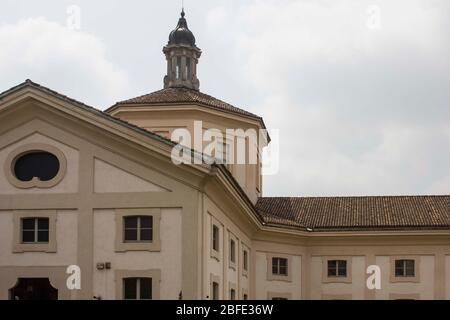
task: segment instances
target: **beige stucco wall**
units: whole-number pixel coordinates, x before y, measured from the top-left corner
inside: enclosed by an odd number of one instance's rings
[[[253,262],[251,260],[251,240],[239,226],[231,220],[229,216],[215,204],[209,197],[205,195],[203,205],[204,205],[203,244],[203,277],[204,281],[203,290],[204,294],[202,298],[211,297],[211,276],[219,278],[220,292],[220,299],[229,299],[230,282],[236,286],[236,297],[241,298],[244,293],[249,294],[250,286],[251,266]],[[212,224],[214,223],[219,227],[220,231],[219,254],[212,254]],[[235,237],[236,243],[236,269],[230,268],[229,257],[229,247],[230,233]],[[248,272],[244,275],[243,268],[243,251],[244,247],[248,250],[249,268]]]
[[[420,262],[418,267],[420,276],[420,282],[415,283],[413,282],[408,282],[402,283],[396,282],[394,283],[390,281],[390,275],[391,271],[390,258],[389,256],[376,256],[376,264],[380,266],[382,273],[381,290],[376,290],[376,299],[382,299],[384,300],[391,299],[390,294],[417,294],[421,300],[434,299],[434,273],[435,269],[434,256],[430,255],[421,255],[420,258]]]
[[[56,239],[57,251],[54,253],[34,252],[12,253],[13,239],[13,232],[14,228],[13,221],[13,212],[9,211],[0,211],[0,224],[1,228],[0,237],[0,266],[68,266],[76,263],[77,259],[77,211],[73,210],[60,210],[57,212],[56,225]]]
[[[171,209],[162,209],[160,226],[161,248],[160,252],[137,251],[115,252],[116,231],[115,220],[115,214],[114,210],[96,210],[94,213],[94,263],[105,262],[111,262],[112,270],[94,270],[94,295],[100,296],[104,299],[116,299],[116,287],[114,270],[138,270],[161,269],[160,295],[161,299],[177,299],[181,289],[181,268],[182,264],[181,255],[182,250],[181,227],[181,217],[182,213],[180,209],[175,208]]]
[[[245,130],[250,129],[259,130],[259,125],[255,123],[250,123],[245,121],[241,118],[234,116],[219,114],[204,108],[200,111],[199,106],[191,105],[184,106],[184,110],[179,110],[178,106],[173,106],[174,109],[167,105],[162,107],[165,111],[160,111],[158,107],[147,108],[143,107],[135,109],[129,107],[115,109],[112,114],[131,123],[169,138],[174,130],[180,128],[185,128],[191,133],[192,143],[192,148],[197,149],[194,143],[194,121],[202,121],[203,126],[201,130],[216,129],[221,131],[225,138],[226,129],[241,129]],[[257,165],[246,165],[232,164],[228,168],[252,201],[256,203],[257,198],[261,195],[261,190],[260,167]],[[247,143],[246,152],[248,156],[249,147]],[[207,144],[206,142],[201,146],[203,147]],[[196,110],[187,110],[185,109],[198,109]]]
[[[42,193],[76,193],[78,190],[78,177],[79,153],[76,149],[39,133],[35,133],[33,134],[5,147],[0,150],[0,194],[19,194]],[[32,143],[41,143],[50,145],[55,147],[62,151],[67,161],[67,169],[63,179],[55,187],[47,189],[39,189],[35,188],[27,189],[20,189],[15,187],[9,183],[5,175],[4,166],[5,166],[5,162],[9,154],[17,148]]]
[[[311,259],[311,264],[310,269],[311,274],[310,278],[311,284],[311,294],[310,292],[311,299],[316,299],[320,300],[327,296],[344,295],[351,295],[352,299],[356,300],[359,299],[364,299],[365,286],[366,282],[366,261],[364,256],[358,256],[342,257],[351,260],[351,283],[325,283],[323,280],[323,268],[324,256],[313,256]]]
[[[255,281],[255,298],[263,300],[268,299],[269,293],[273,294],[278,293],[282,294],[289,293],[292,299],[302,299],[302,284],[301,282],[302,266],[301,256],[282,253],[284,252],[272,252],[256,251],[255,270],[256,270]],[[281,254],[284,257],[289,258],[288,272],[291,274],[290,281],[274,280],[270,280],[268,277],[268,273],[272,273],[270,269],[268,271],[268,255],[272,254],[276,256]]]

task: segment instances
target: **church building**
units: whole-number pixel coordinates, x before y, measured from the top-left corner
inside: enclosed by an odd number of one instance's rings
[[[197,67],[202,53],[187,25],[184,10],[163,51],[168,66],[161,90],[119,102],[102,111],[28,80],[0,94],[0,299],[233,299],[450,299],[450,196],[282,197],[264,197],[260,148],[254,163],[192,161],[175,164],[172,151],[179,144],[172,139],[176,130],[183,129],[194,136],[200,122],[200,131],[215,130],[225,134],[228,129],[265,132],[266,126],[261,117],[201,92]],[[184,148],[191,158],[202,159],[203,145]],[[228,156],[238,137],[227,137],[223,150]],[[262,135],[262,148],[271,143],[269,135]],[[244,137],[245,151],[252,148],[252,142]]]

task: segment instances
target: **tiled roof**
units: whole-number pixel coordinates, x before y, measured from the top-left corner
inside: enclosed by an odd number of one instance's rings
[[[167,88],[134,98],[122,101],[117,103],[105,111],[108,112],[119,105],[138,104],[149,104],[172,103],[197,103],[223,111],[236,113],[242,115],[258,119],[262,121],[262,118],[254,114],[239,108],[206,94],[196,90],[181,87],[179,88]]]
[[[450,196],[375,196],[353,197],[263,197],[258,200],[256,207],[264,222],[271,225],[276,225],[305,228],[310,228],[314,231],[340,231],[363,230],[405,230],[428,229],[450,229]]]

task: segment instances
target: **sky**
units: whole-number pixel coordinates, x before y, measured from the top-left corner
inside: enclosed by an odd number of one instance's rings
[[[185,0],[186,19],[203,52],[197,68],[201,91],[261,116],[269,129],[278,129],[280,137],[280,168],[277,174],[264,177],[264,196],[330,196],[450,194],[450,1],[440,0]],[[29,79],[102,110],[119,101],[161,89],[166,69],[162,48],[167,42],[169,32],[175,27],[180,13],[181,1],[49,0],[1,0],[0,21],[0,92]]]

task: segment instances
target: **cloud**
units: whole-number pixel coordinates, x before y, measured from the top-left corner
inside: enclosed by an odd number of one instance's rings
[[[450,187],[444,177],[450,176],[450,140],[448,134],[450,119],[450,72],[448,26],[444,1],[323,1],[287,1],[250,1],[236,9],[224,13],[224,8],[211,14],[221,17],[209,24],[213,33],[228,28],[236,37],[230,45],[235,54],[239,72],[235,77],[242,79],[261,98],[250,105],[250,110],[265,117],[268,127],[279,128],[281,137],[281,169],[278,175],[265,177],[265,195],[325,195],[412,194],[433,192],[450,193]],[[376,5],[380,11],[380,29],[371,29],[367,27],[369,5]]]
[[[109,107],[101,104],[108,100],[112,105],[116,98],[128,90],[128,77],[126,73],[116,67],[113,63],[108,60],[107,52],[102,42],[93,35],[85,32],[73,31],[60,24],[49,21],[44,17],[19,20],[17,23],[0,25],[0,78],[0,87],[8,88],[17,84],[28,78],[89,104],[101,107]]]

